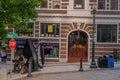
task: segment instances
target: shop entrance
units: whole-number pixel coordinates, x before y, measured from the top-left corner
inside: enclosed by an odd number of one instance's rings
[[[88,53],[87,55],[88,50],[87,52],[88,48],[87,50],[88,46],[88,36],[85,32],[78,30],[76,31],[74,31],[69,34],[68,39],[68,62],[79,62],[80,61],[80,57],[84,58],[83,59],[83,61],[87,61]]]

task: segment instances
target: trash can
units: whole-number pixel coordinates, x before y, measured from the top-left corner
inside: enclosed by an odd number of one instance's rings
[[[114,58],[109,57],[108,60],[108,68],[114,68]]]
[[[112,56],[108,55],[104,55],[103,57],[99,57],[97,61],[98,67],[101,68],[114,68],[114,58]]]
[[[114,58],[110,55],[105,55],[107,59],[107,68],[114,68]]]

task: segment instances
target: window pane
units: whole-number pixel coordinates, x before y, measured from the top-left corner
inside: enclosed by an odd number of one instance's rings
[[[33,35],[32,36],[34,29],[33,31],[34,27],[34,23],[29,23],[27,27],[28,28],[24,28],[26,27],[21,24],[21,27],[15,32],[18,33],[18,36],[23,37],[23,36],[27,36],[32,37]]]
[[[74,8],[77,9],[83,9],[84,7],[84,0],[74,0]]]
[[[111,10],[118,10],[118,0],[111,0]]]
[[[47,8],[47,0],[43,0],[42,5],[41,3],[41,8]]]
[[[97,42],[117,42],[117,25],[113,24],[98,24],[97,27]]]
[[[60,9],[60,1],[53,1],[53,9]]]
[[[46,25],[41,23],[40,33],[41,32],[40,34],[42,35],[40,36],[44,36],[44,32]]]
[[[55,23],[41,23],[41,29],[40,27],[41,31],[40,29],[41,32],[40,33],[42,37],[58,37],[59,36],[59,32],[60,28],[59,29],[60,25],[61,24]]]
[[[105,0],[98,0],[98,9],[105,9]]]
[[[59,36],[59,32],[60,28],[58,23],[56,26],[56,34],[55,32],[56,36]]]
[[[41,53],[43,53],[45,55],[45,58],[58,58],[59,57],[59,43],[41,43],[43,45],[41,46]],[[44,53],[43,52],[44,52]]]
[[[33,28],[34,24],[35,23],[29,23],[28,26],[28,28]]]

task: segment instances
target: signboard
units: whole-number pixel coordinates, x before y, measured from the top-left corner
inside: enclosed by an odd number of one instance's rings
[[[0,44],[2,45],[2,48],[6,48],[6,44],[4,43]]]
[[[9,47],[12,49],[14,49],[16,47],[16,43],[15,39],[10,39],[9,43]]]
[[[53,32],[53,25],[48,25],[48,32],[51,32],[49,33]]]
[[[18,38],[18,34],[14,33],[15,34],[9,33],[11,34],[7,34],[6,37],[9,38]]]

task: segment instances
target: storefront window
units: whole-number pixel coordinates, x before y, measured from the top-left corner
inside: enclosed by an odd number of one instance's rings
[[[58,58],[59,56],[59,44],[57,43],[41,43],[41,51],[43,52],[40,52],[44,54],[46,58]]]
[[[41,23],[40,30],[41,37],[58,37],[59,36],[60,24],[58,23]]]
[[[117,41],[117,25],[115,24],[98,24],[97,27],[97,42],[105,42],[116,43]]]

